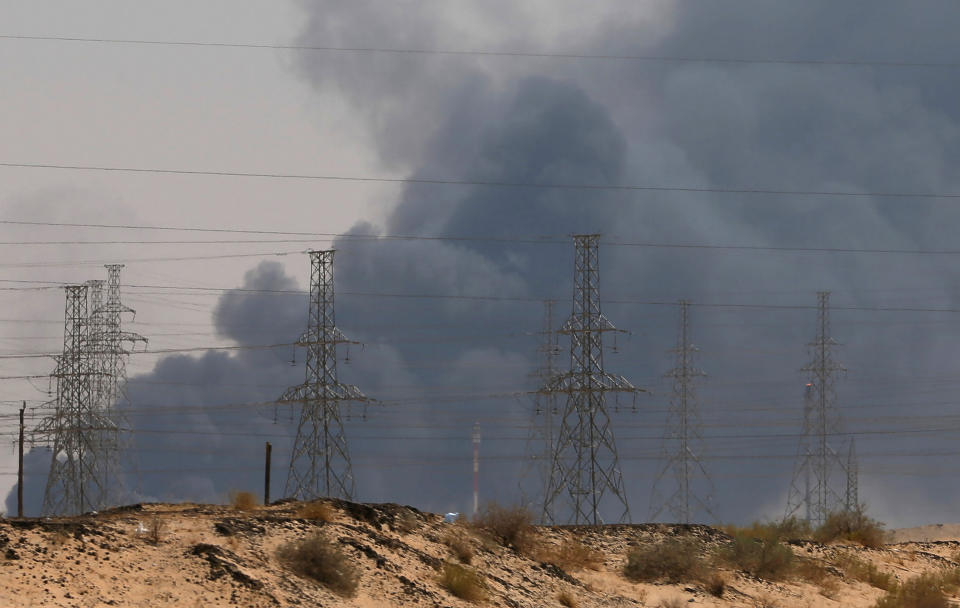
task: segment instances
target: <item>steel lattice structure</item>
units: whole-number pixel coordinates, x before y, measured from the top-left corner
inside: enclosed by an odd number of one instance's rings
[[[89,285],[66,286],[66,302],[63,353],[59,356],[53,376],[56,380],[57,391],[53,415],[42,420],[34,433],[52,444],[51,464],[45,489],[42,511],[47,515],[71,515],[103,507],[107,499],[106,471],[112,437],[116,436],[117,428],[96,405],[93,400],[94,378],[97,374],[88,343],[91,322],[89,314]]]
[[[297,343],[307,349],[305,380],[303,384],[287,389],[279,402],[299,403],[302,408],[291,458],[285,489],[285,496],[308,500],[323,496],[352,499],[354,492],[354,481],[349,453],[341,416],[341,404],[348,402],[369,402],[357,387],[339,382],[337,372],[337,345],[349,342],[335,325],[333,269],[334,250],[310,251],[311,266],[310,295],[308,315],[308,327]]]
[[[846,465],[828,440],[837,434],[840,424],[839,416],[835,406],[836,395],[835,388],[837,374],[846,370],[833,358],[833,350],[838,344],[830,335],[829,306],[830,292],[818,292],[818,330],[816,338],[808,344],[813,360],[801,370],[809,374],[809,380],[805,388],[804,422],[797,460],[789,493],[785,517],[795,517],[800,510],[804,508],[804,519],[813,526],[821,525],[832,511],[845,508],[847,500],[835,488],[836,482],[831,480],[835,473],[846,472]]]
[[[606,372],[603,365],[603,333],[619,331],[602,315],[599,294],[599,234],[574,235],[576,250],[572,313],[558,333],[570,336],[570,371],[558,376],[538,392],[547,395],[566,395],[566,400],[552,452],[550,473],[543,505],[543,522],[554,523],[558,520],[556,510],[562,500],[569,503],[569,522],[576,524],[604,524],[600,511],[605,498],[616,503],[620,512],[615,521],[630,521],[630,512],[609,415],[605,405],[607,393],[625,393],[635,395],[639,390],[623,377]]]
[[[102,307],[96,310],[97,316],[101,317],[99,323],[102,333],[97,341],[102,347],[102,370],[107,381],[99,401],[111,415],[118,415],[116,405],[125,397],[126,379],[126,360],[132,350],[138,342],[147,343],[147,339],[141,335],[122,330],[122,316],[126,314],[135,315],[135,311],[122,303],[121,296],[120,273],[124,265],[120,264],[105,265],[108,277],[106,283],[106,298]],[[118,423],[124,421],[118,417]],[[125,346],[130,343],[130,350]]]
[[[858,481],[859,469],[854,438],[852,436],[849,442],[846,469],[847,478],[845,502],[845,509],[849,512],[854,512],[860,510]]]
[[[679,303],[680,318],[677,347],[670,351],[676,355],[676,366],[664,376],[673,380],[673,387],[663,448],[664,466],[655,481],[651,501],[651,520],[655,520],[663,512],[669,513],[676,523],[690,524],[697,516],[705,516],[716,520],[712,505],[714,486],[700,458],[700,451],[703,441],[700,431],[701,427],[695,384],[697,379],[706,375],[694,365],[694,355],[700,350],[689,341],[689,302],[682,299]],[[694,486],[702,486],[706,492],[703,496],[696,492]],[[664,491],[665,480],[669,477],[672,484],[668,491]]]

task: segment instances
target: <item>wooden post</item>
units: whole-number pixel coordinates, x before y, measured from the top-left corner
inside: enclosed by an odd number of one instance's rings
[[[270,483],[271,461],[271,457],[272,447],[270,442],[266,442],[265,449],[265,474],[264,497],[264,506],[268,505],[270,500]]]
[[[19,446],[18,469],[18,482],[17,499],[18,509],[17,514],[18,518],[23,518],[23,477],[24,431],[24,414],[26,405],[24,400],[22,406],[19,412]]]

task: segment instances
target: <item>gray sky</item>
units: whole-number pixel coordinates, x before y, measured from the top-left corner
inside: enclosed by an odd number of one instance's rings
[[[884,249],[955,249],[956,206],[950,198],[884,196],[899,193],[957,193],[958,111],[954,38],[960,10],[948,2],[739,2],[721,8],[689,0],[629,2],[374,1],[166,2],[159,8],[123,2],[2,2],[2,35],[419,50],[486,51],[605,56],[590,58],[290,50],[0,39],[0,162],[9,163],[516,183],[667,186],[699,190],[586,190],[0,168],[0,220],[523,238],[599,230],[612,242]],[[408,502],[430,509],[465,510],[469,496],[469,431],[475,418],[486,428],[484,494],[505,502],[516,500],[530,404],[523,400],[475,396],[530,389],[543,298],[569,298],[572,246],[480,241],[341,241],[337,242],[338,317],[343,330],[367,346],[353,351],[343,376],[385,403],[364,423],[350,422],[360,499]],[[834,326],[848,374],[838,388],[838,404],[862,454],[861,495],[877,516],[896,525],[951,520],[959,497],[950,468],[953,419],[957,314],[865,308],[960,308],[954,256],[674,249],[607,245],[603,248],[602,293],[610,300],[813,306],[817,289],[835,292]],[[805,343],[813,338],[815,311],[808,309],[695,307],[694,334],[708,378],[701,387],[706,463],[714,475],[721,520],[781,515],[789,479],[802,396]],[[303,289],[307,279],[305,249],[330,243],[312,243],[4,246],[1,279],[79,282],[100,276],[97,261],[126,261],[125,284]],[[190,405],[189,425],[210,434],[203,441],[256,463],[262,438],[230,439],[238,428],[272,425],[271,412],[245,413],[216,405],[266,400],[304,373],[282,352],[171,356],[135,355],[130,364],[132,408],[143,431],[184,423],[161,408]],[[306,319],[301,299],[130,287],[127,300],[138,312],[134,328],[157,349],[293,341]],[[676,310],[671,306],[610,303],[607,316],[633,334],[607,363],[650,391],[636,415],[615,415],[634,520],[645,519],[670,388],[660,377],[671,366]],[[218,501],[247,477],[209,472],[212,453],[188,456],[198,437],[157,436],[141,442],[141,468],[193,468],[174,481],[144,476],[144,497]],[[60,346],[62,291],[4,291],[3,353],[55,352]],[[4,225],[1,240],[167,240],[263,236]],[[528,304],[349,296],[349,292],[504,296],[535,300]],[[51,359],[5,359],[2,375],[48,374]],[[6,381],[5,399],[45,399],[26,381]],[[876,193],[872,196],[729,193],[723,190]],[[263,252],[266,266],[257,257],[146,261]],[[10,472],[13,454],[4,452],[0,469]],[[292,432],[280,416],[276,435]]]

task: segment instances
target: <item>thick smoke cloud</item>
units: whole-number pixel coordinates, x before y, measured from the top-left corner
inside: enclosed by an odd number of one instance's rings
[[[530,398],[510,395],[532,390],[542,299],[555,298],[562,318],[571,294],[572,244],[526,243],[544,235],[603,232],[601,291],[607,317],[633,335],[620,338],[607,366],[650,391],[638,400],[639,413],[615,413],[615,427],[634,520],[646,518],[670,389],[661,376],[672,364],[677,308],[665,304],[685,297],[697,304],[738,304],[693,307],[692,332],[708,377],[701,387],[706,463],[715,478],[719,520],[736,521],[782,514],[800,424],[805,348],[816,328],[814,300],[816,290],[833,290],[833,332],[848,372],[836,388],[848,430],[860,431],[861,493],[876,516],[898,525],[950,519],[960,496],[922,454],[951,451],[949,433],[938,432],[952,408],[956,315],[848,310],[844,307],[960,308],[957,276],[950,256],[751,251],[615,246],[617,242],[894,249],[951,249],[960,211],[945,199],[879,196],[859,197],[410,184],[387,216],[358,223],[352,233],[369,235],[458,235],[461,242],[340,238],[336,260],[338,324],[354,341],[340,375],[377,400],[347,423],[360,499],[405,502],[435,510],[466,510],[470,491],[470,427],[479,420],[484,435],[481,492],[505,503],[536,491],[525,446],[531,415]],[[296,68],[323,100],[338,96],[353,105],[386,168],[416,177],[499,183],[631,184],[701,188],[899,193],[956,192],[960,110],[953,70],[832,65],[574,60],[407,54],[309,52],[299,56]],[[928,10],[891,2],[777,4],[751,1],[728,7],[666,1],[584,7],[580,2],[307,2],[301,44],[325,46],[521,50],[680,57],[951,61],[960,8],[930,1]],[[168,359],[130,384],[145,497],[220,501],[230,489],[256,487],[264,438],[238,434],[275,428],[275,462],[283,462],[293,430],[289,414],[273,425],[271,408],[229,409],[221,405],[273,400],[285,387],[302,381],[303,368],[289,366],[290,351],[253,350]],[[288,343],[304,330],[305,297],[239,291],[224,296],[215,313],[218,332],[242,345]],[[295,285],[276,268],[266,265],[250,271],[245,288],[287,291]],[[210,435],[153,433],[172,428],[196,430]]]

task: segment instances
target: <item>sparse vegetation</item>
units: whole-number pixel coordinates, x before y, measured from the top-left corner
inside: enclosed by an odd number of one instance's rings
[[[780,604],[777,602],[776,598],[769,594],[764,593],[759,595],[755,600],[755,608],[780,608]]]
[[[731,536],[743,535],[749,537],[759,539],[796,540],[812,538],[812,531],[807,521],[792,517],[778,521],[762,522],[756,521],[745,527],[731,525],[723,526],[723,530]]]
[[[831,513],[826,520],[814,533],[814,539],[825,544],[837,540],[855,542],[869,548],[878,548],[883,545],[886,535],[883,524],[867,516],[865,512],[865,508],[862,504],[856,510]]]
[[[939,577],[935,574],[925,574],[909,580],[890,591],[876,602],[873,608],[948,608],[950,604],[944,595]]]
[[[727,580],[725,576],[718,572],[714,571],[707,576],[704,582],[705,587],[707,592],[713,596],[718,598],[722,598],[726,590]]]
[[[456,558],[463,564],[470,564],[474,555],[474,550],[472,545],[469,540],[467,535],[459,525],[456,528],[447,532],[442,541],[451,551]]]
[[[687,602],[681,598],[677,597],[663,599],[657,604],[657,608],[684,608]]]
[[[334,517],[334,511],[327,503],[320,501],[313,501],[303,504],[298,513],[301,518],[312,520],[327,522],[331,522]]]
[[[560,591],[557,596],[557,601],[563,606],[567,608],[578,608],[579,605],[575,597],[571,592],[567,591]]]
[[[258,501],[254,493],[246,491],[232,491],[229,496],[231,506],[237,510],[244,511],[252,511],[259,505]]]
[[[166,523],[159,515],[154,514],[150,520],[149,524],[147,527],[147,540],[153,544],[158,544],[161,540],[166,528]]]
[[[843,571],[847,576],[866,583],[874,587],[887,591],[893,590],[897,584],[897,580],[892,574],[882,571],[874,564],[863,560],[853,555],[844,555],[835,561],[835,566]]]
[[[630,552],[623,573],[625,577],[635,582],[662,582],[675,583],[699,580],[706,570],[704,559],[699,553],[695,542],[689,539],[670,538],[663,541],[638,548]]]
[[[491,501],[478,515],[475,525],[494,537],[501,544],[506,547],[512,548],[521,553],[526,553],[532,550],[535,538],[535,532],[532,524],[533,518],[532,513],[524,507],[502,507]]]
[[[355,594],[359,581],[359,572],[340,548],[319,533],[301,540],[282,545],[277,553],[278,558],[290,569],[300,575],[314,580],[343,596],[351,596]]]
[[[760,578],[771,580],[780,580],[784,578],[791,572],[794,561],[794,553],[775,536],[756,538],[742,534],[736,534],[729,545],[720,551],[720,558],[730,566],[749,573]]]
[[[403,534],[408,534],[417,528],[420,522],[414,513],[408,510],[405,510],[395,518],[392,526],[394,530]]]
[[[541,548],[536,557],[541,561],[555,565],[565,570],[587,569],[598,570],[603,562],[603,554],[594,550],[575,539],[565,539],[558,547]]]
[[[485,586],[479,574],[474,570],[458,564],[448,562],[444,565],[438,582],[453,595],[470,602],[480,602],[486,598]]]

